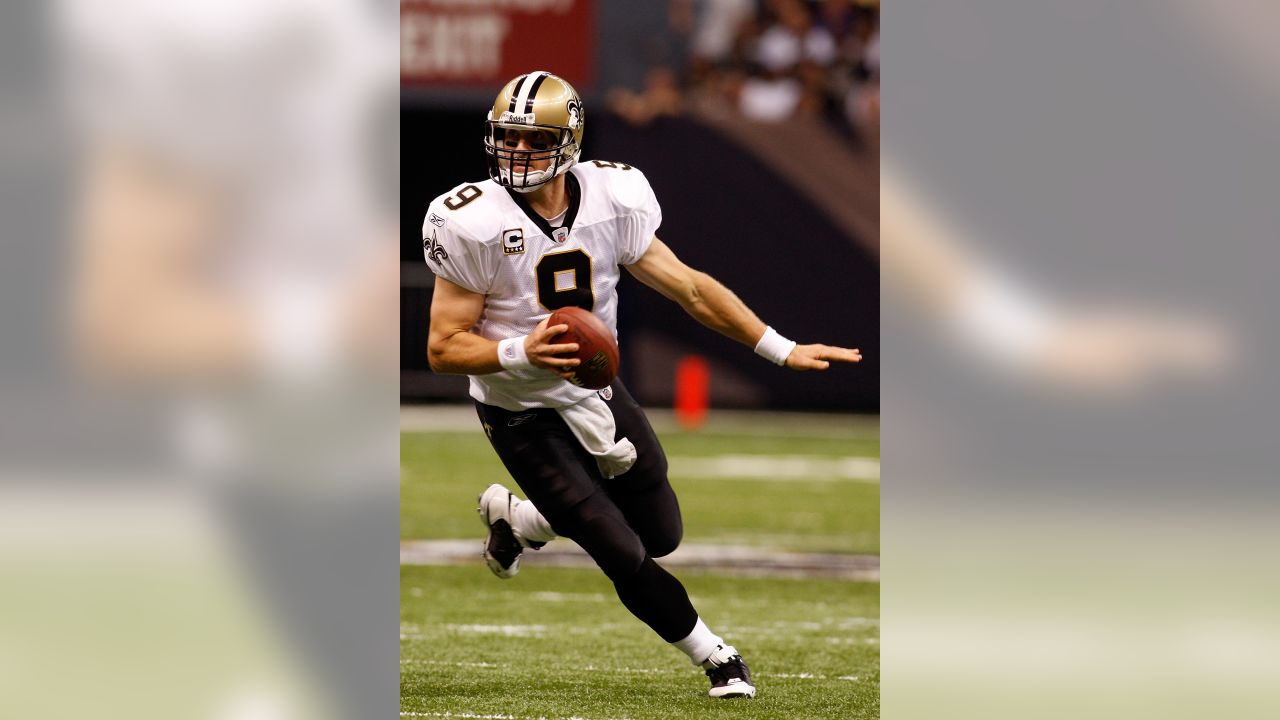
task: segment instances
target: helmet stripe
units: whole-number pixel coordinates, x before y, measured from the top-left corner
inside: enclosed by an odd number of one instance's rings
[[[525,82],[529,76],[525,74],[518,79],[512,91],[509,111],[515,114],[517,106],[517,99]]]
[[[518,108],[524,108],[523,113],[527,114],[532,112],[532,89],[540,84],[544,77],[550,74],[544,71],[541,71],[524,76],[513,94],[513,103],[512,112],[522,112]],[[529,82],[530,78],[534,81]]]
[[[528,92],[524,112],[528,114],[533,112],[533,105],[539,89],[544,80],[548,77],[549,73],[543,72],[538,75]]]

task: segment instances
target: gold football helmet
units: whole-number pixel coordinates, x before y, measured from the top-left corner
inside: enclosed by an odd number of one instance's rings
[[[495,182],[518,192],[527,193],[569,170],[579,159],[585,122],[583,107],[578,93],[567,81],[546,71],[536,71],[514,78],[502,88],[488,114],[486,122],[485,148],[490,176]],[[533,169],[533,163],[550,162],[545,169]],[[528,149],[519,148],[519,139],[524,136]]]

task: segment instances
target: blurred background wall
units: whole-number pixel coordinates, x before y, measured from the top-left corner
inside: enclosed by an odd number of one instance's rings
[[[754,360],[743,348],[707,330],[624,273],[620,294],[619,330],[624,380],[643,405],[670,405],[676,365],[683,356],[700,355],[710,365],[712,407],[879,411],[878,120],[879,69],[878,2],[782,0],[675,0],[669,3],[630,3],[593,0],[525,0],[514,2],[416,0],[401,5],[401,396],[407,402],[452,402],[466,399],[466,378],[432,374],[425,353],[433,275],[423,261],[419,231],[430,200],[461,182],[484,179],[483,116],[500,86],[517,74],[545,68],[573,82],[587,103],[587,131],[582,158],[632,163],[646,173],[662,205],[665,219],[658,234],[688,263],[717,277],[741,296],[763,319],[793,339],[860,347],[863,364],[822,374],[791,374]]]

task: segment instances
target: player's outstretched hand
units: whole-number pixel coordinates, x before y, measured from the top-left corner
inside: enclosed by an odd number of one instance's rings
[[[786,359],[786,366],[791,369],[800,371],[813,370],[824,370],[830,367],[831,362],[846,362],[853,363],[860,362],[862,358],[859,350],[818,344],[797,345]]]
[[[556,357],[561,354],[576,352],[579,348],[578,343],[553,344],[554,337],[568,330],[568,325],[562,324],[548,327],[549,316],[541,321],[532,333],[528,335],[525,341],[525,350],[530,361],[534,366],[550,370],[563,378],[568,379],[572,374],[571,369],[579,364],[579,359]]]

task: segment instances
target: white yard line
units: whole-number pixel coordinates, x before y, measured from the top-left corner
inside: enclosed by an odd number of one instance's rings
[[[664,566],[715,570],[733,574],[768,577],[831,577],[850,580],[880,582],[880,560],[878,556],[860,555],[781,552],[753,546],[686,543],[674,553],[659,560]],[[478,537],[464,540],[405,540],[400,543],[400,565],[446,565],[462,563],[480,563],[483,540]],[[576,567],[595,567],[594,561],[573,542],[560,539],[539,550],[524,553],[521,560],[525,567],[538,565]],[[573,601],[567,597],[558,601]]]
[[[530,594],[530,599],[538,601],[559,603],[570,602],[607,602],[613,600],[613,598],[608,598],[602,593],[564,593],[560,592],[544,591]]]
[[[505,715],[501,714],[495,715],[478,715],[473,712],[413,712],[401,710],[401,717],[466,717],[471,720],[535,720],[530,717],[524,717],[516,715]],[[547,720],[544,716],[536,720]]]
[[[548,628],[543,625],[518,625],[508,624],[498,625],[476,624],[448,624],[444,626],[449,632],[465,634],[495,634],[510,637],[542,637]]]
[[[594,720],[589,717],[582,717],[575,715],[564,717],[550,717],[543,715],[536,717],[529,715],[507,715],[502,712],[495,714],[479,714],[479,712],[454,712],[450,711],[438,712],[415,712],[401,709],[401,717],[457,717],[468,720]],[[627,720],[626,717],[610,717],[602,720]]]
[[[879,418],[875,416],[835,414],[722,410],[713,409],[709,413],[707,422],[695,432],[701,435],[745,435],[765,437],[806,437],[822,439],[872,440],[879,438]],[[442,432],[479,433],[480,425],[472,405],[406,405],[401,407],[401,430],[407,432]],[[684,432],[675,420],[673,411],[665,409],[645,409],[646,414],[657,431],[664,434]]]
[[[592,665],[588,665],[579,669],[590,672],[600,672],[616,674],[661,675],[688,675],[682,667],[658,668],[599,667]],[[795,673],[769,672],[757,672],[752,675],[763,678],[810,680],[837,680],[849,682],[859,681],[859,676],[845,675],[831,675],[805,672]],[[425,660],[402,660],[401,665],[426,665],[468,668],[478,667],[482,668],[505,669],[514,667],[508,664],[453,662]]]
[[[727,478],[772,482],[813,482],[854,481],[878,483],[880,479],[880,461],[876,458],[848,456],[840,457],[801,455],[766,455],[727,454],[702,457],[669,457],[671,477],[700,478]]]

